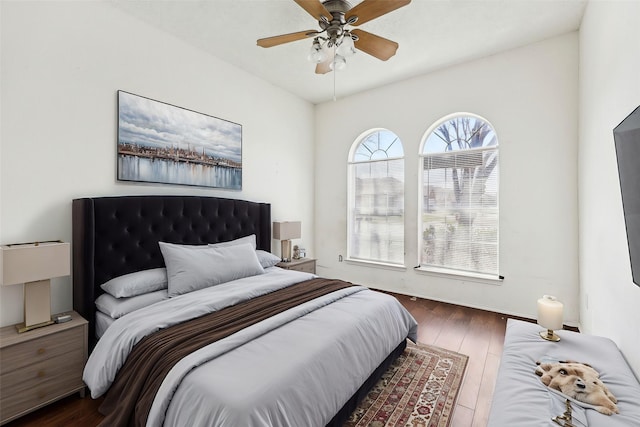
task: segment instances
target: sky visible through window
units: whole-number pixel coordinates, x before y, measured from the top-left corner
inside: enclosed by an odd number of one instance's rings
[[[440,153],[451,151],[465,150],[493,146],[497,146],[497,140],[496,135],[492,128],[487,123],[480,119],[475,117],[466,115],[467,116],[459,116],[441,123],[434,131],[429,134],[424,144],[423,150],[423,154]]]
[[[383,160],[403,157],[403,149],[400,140],[396,134],[387,130],[378,130],[365,137],[360,143],[355,152],[353,162],[360,162],[376,160]]]

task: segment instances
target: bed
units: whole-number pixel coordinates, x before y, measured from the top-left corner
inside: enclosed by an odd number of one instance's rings
[[[120,278],[165,268],[171,282],[174,258],[167,258],[169,250],[181,254],[189,250],[189,259],[202,256],[191,248],[203,247],[205,252],[220,254],[224,262],[232,251],[236,260],[245,256],[248,244],[222,248],[215,245],[252,238],[255,252],[267,254],[272,246],[270,204],[232,199],[191,196],[121,196],[77,199],[73,201],[73,285],[74,309],[89,321],[89,337],[92,353],[85,371],[85,380],[94,398],[105,393],[105,411],[126,413],[116,406],[126,400],[137,409],[146,398],[147,408],[125,416],[121,423],[143,425],[341,425],[368,390],[405,347],[407,337],[415,341],[417,324],[395,298],[363,287],[269,266],[261,273],[236,278],[169,297],[154,296],[160,300],[113,320],[96,308],[96,300],[105,297],[102,285]],[[267,317],[260,317],[238,330],[182,356],[158,379],[137,385],[144,397],[133,403],[123,398],[129,391],[120,388],[126,374],[139,372],[137,363],[149,362],[153,357],[141,354],[143,347],[159,348],[154,339],[166,340],[169,333],[190,344],[220,332],[201,333],[220,320],[206,320],[243,305],[258,304],[270,307],[282,305],[261,300],[282,293],[282,301],[301,300],[301,304],[287,307]],[[241,312],[240,321],[248,323],[250,317]],[[157,356],[160,363],[174,356]],[[187,322],[206,322],[196,326]]]
[[[487,426],[492,427],[516,426],[530,427],[563,425],[551,420],[564,415],[567,397],[544,385],[535,373],[536,361],[572,360],[591,364],[600,374],[600,378],[617,399],[619,414],[607,415],[601,414],[591,405],[570,399],[572,424],[581,427],[623,427],[640,426],[640,385],[616,344],[608,338],[579,333],[565,330],[555,331],[562,339],[558,342],[547,341],[540,338],[539,333],[542,329],[538,324],[512,319],[508,319],[503,351]]]

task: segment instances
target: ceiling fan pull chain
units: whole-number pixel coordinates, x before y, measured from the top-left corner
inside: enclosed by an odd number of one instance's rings
[[[333,102],[336,102],[336,74],[339,74],[335,72],[333,74]]]
[[[336,51],[336,47],[334,47],[333,66],[334,70],[333,75],[333,100],[335,103],[336,99],[336,80],[337,70],[335,70],[335,60],[336,56],[335,51]]]

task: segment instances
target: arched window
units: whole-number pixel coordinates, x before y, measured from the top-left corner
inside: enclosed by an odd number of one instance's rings
[[[374,129],[364,133],[353,143],[349,156],[348,246],[347,251],[348,259],[353,260],[395,265],[404,265],[404,153],[402,143],[397,135],[387,129]]]
[[[468,113],[458,113],[444,118],[434,124],[426,133],[421,145],[422,182],[419,218],[420,225],[420,268],[456,274],[468,274],[486,276],[494,278],[498,277],[499,210],[498,195],[499,173],[498,156],[499,152],[497,136],[493,128],[484,118]]]

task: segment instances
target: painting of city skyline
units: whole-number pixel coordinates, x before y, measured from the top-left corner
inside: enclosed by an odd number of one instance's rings
[[[123,91],[118,91],[118,137],[117,170],[118,180],[211,187],[238,190],[242,190],[242,126],[232,122]]]

